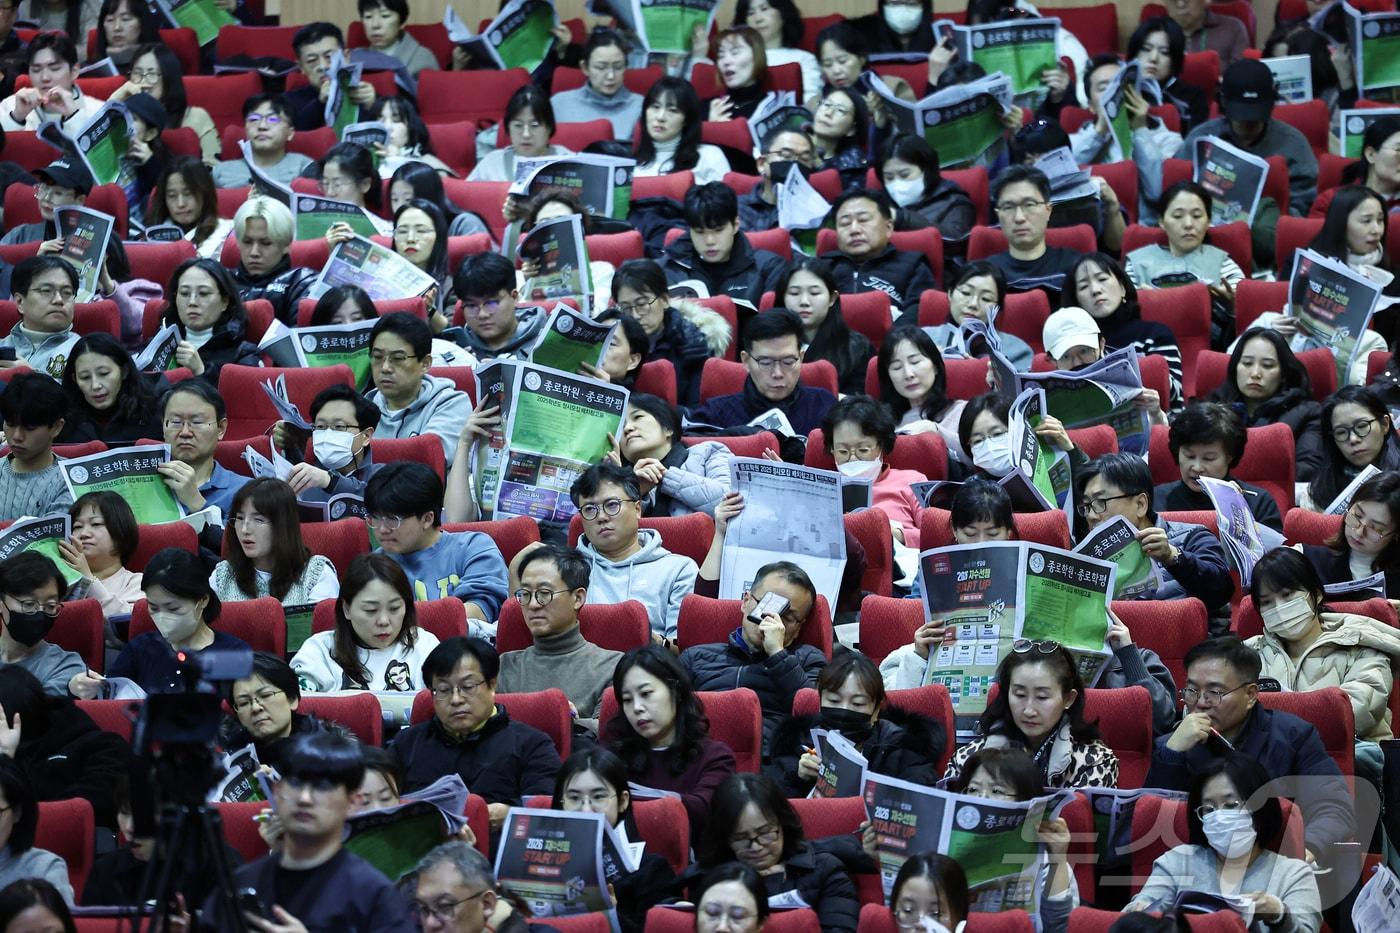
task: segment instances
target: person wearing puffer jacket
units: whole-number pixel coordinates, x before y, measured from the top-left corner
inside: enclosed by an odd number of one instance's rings
[[[616,459],[623,465],[630,466],[640,482],[645,495],[644,514],[650,516],[679,516],[701,511],[713,516],[715,507],[730,489],[729,468],[734,454],[719,442],[705,441],[689,446],[681,441],[682,430],[680,414],[662,398],[644,393],[630,395],[622,432],[618,442]]]
[[[905,314],[916,314],[922,293],[938,287],[924,253],[898,250],[889,242],[894,229],[894,208],[886,193],[855,189],[843,193],[835,202],[830,213],[835,223],[838,249],[819,257],[829,262],[842,294],[849,294],[879,290],[889,295],[896,322]]]
[[[693,301],[675,301],[669,298],[666,273],[657,262],[647,259],[624,261],[612,279],[611,296],[616,310],[641,324],[650,341],[646,359],[669,359],[675,370],[677,398],[682,406],[692,406],[699,401],[700,377],[704,361],[712,356],[721,357],[735,337],[723,316]]]
[[[381,439],[409,438],[427,434],[435,435],[442,444],[447,465],[453,464],[463,427],[472,412],[471,398],[451,380],[429,375],[427,371],[432,359],[432,333],[427,323],[411,313],[397,312],[380,318],[373,329],[371,339],[371,376],[374,386],[365,396],[380,409],[381,417],[374,436]]]
[[[243,302],[260,299],[269,301],[278,320],[290,325],[296,321],[296,304],[306,294],[317,275],[315,270],[291,264],[289,249],[294,236],[294,218],[286,205],[265,196],[254,196],[243,203],[234,214],[234,234],[239,250],[239,265],[231,272]]]

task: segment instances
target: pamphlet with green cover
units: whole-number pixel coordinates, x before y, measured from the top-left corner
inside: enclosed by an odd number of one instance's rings
[[[1400,13],[1393,12],[1364,13],[1344,3],[1343,8],[1347,14],[1356,74],[1356,87],[1363,92],[1400,86]]]
[[[300,240],[322,239],[334,223],[347,223],[357,235],[368,238],[384,232],[364,208],[352,203],[317,195],[296,193],[291,200],[295,219],[295,239]]]
[[[57,461],[68,489],[74,501],[89,492],[112,491],[122,496],[129,504],[139,524],[156,524],[180,520],[183,514],[180,504],[157,468],[171,459],[169,444],[145,446],[120,448],[75,458]]]
[[[414,801],[398,807],[361,813],[347,821],[346,849],[371,864],[392,881],[396,881],[412,870],[427,853],[445,840],[446,835],[443,814],[435,804],[425,801]]]
[[[331,80],[325,104],[324,115],[325,124],[333,129],[338,139],[347,126],[357,123],[360,115],[360,107],[351,99],[350,90],[353,85],[360,83],[363,69],[362,63],[350,63],[345,60],[341,51],[337,51],[333,57],[330,72]]]
[[[1138,540],[1136,530],[1124,517],[1118,516],[1093,528],[1074,550],[1097,559],[1111,562],[1116,566],[1115,583],[1111,599],[1117,600],[1149,598],[1159,589],[1163,582],[1160,569],[1144,552]]]
[[[352,324],[319,326],[293,329],[299,366],[307,367],[323,367],[345,364],[351,369],[358,387],[368,386],[370,379],[370,338],[377,320],[373,319]]]
[[[542,64],[555,43],[552,30],[559,20],[553,4],[544,0],[510,0],[482,34],[494,51],[501,69],[522,68],[531,73]]]
[[[71,519],[66,513],[17,521],[0,531],[0,564],[22,552],[32,551],[43,554],[53,562],[63,576],[67,585],[72,587],[82,576],[61,558],[58,545],[60,541],[67,541],[71,536]]]
[[[1342,110],[1337,113],[1330,138],[1330,149],[1333,153],[1342,155],[1349,159],[1359,159],[1362,154],[1364,134],[1372,123],[1382,118],[1400,116],[1400,107],[1375,107],[1350,110]]]
[[[156,0],[156,4],[167,20],[176,28],[186,27],[193,29],[200,45],[205,46],[214,42],[217,38],[219,30],[225,25],[237,25],[238,21],[231,13],[217,6],[214,0]]]
[[[689,54],[691,50],[691,38],[696,26],[702,27],[707,35],[712,29],[719,6],[718,0],[630,0],[632,19],[636,23],[649,51],[655,53]]]
[[[600,366],[619,323],[606,324],[598,323],[561,303],[553,309],[538,342],[530,352],[530,359],[534,363],[564,372],[579,373],[585,363],[596,368]]]
[[[120,103],[108,102],[89,119],[73,137],[76,147],[92,176],[98,184],[112,184],[121,180],[125,170],[123,160],[128,151],[130,135],[130,122],[125,106]]]
[[[975,26],[960,26],[941,22],[935,25],[936,33],[946,34],[950,27],[962,61],[971,61],[982,66],[988,75],[999,72],[1010,77],[1014,95],[1043,94],[1042,74],[1045,70],[1058,67],[1057,38],[1061,20],[1052,18],[1022,19]]]

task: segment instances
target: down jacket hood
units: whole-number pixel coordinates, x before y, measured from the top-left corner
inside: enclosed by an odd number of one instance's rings
[[[728,322],[720,313],[709,308],[692,299],[672,300],[671,307],[684,321],[697,329],[703,335],[710,356],[722,357],[736,337],[731,331]]]

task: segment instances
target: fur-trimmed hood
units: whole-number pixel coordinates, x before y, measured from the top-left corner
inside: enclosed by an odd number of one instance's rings
[[[685,323],[689,324],[702,334],[710,356],[723,357],[736,336],[731,331],[728,323],[720,313],[704,306],[694,299],[676,299],[671,302],[671,307]]]

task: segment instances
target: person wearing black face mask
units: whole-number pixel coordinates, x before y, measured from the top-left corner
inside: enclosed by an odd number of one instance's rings
[[[850,650],[835,657],[819,675],[816,686],[822,707],[818,716],[794,716],[783,721],[774,732],[765,771],[790,798],[806,797],[815,785],[821,761],[819,750],[812,745],[812,729],[821,729],[840,733],[868,760],[870,770],[898,776],[902,779],[929,786],[937,780],[949,739],[942,725],[929,717],[888,705],[880,670],[868,657]]]
[[[61,573],[49,557],[33,551],[25,551],[0,563],[0,663],[24,668],[37,677],[49,695],[68,696],[67,686],[71,678],[86,671],[87,667],[80,656],[45,640],[62,608],[62,600],[67,588]]]
[[[786,179],[789,171],[795,169],[810,177],[816,163],[814,145],[808,133],[801,130],[781,126],[771,130],[762,143],[762,151],[757,160],[758,171],[762,180],[749,191],[738,198],[740,229],[746,232],[756,232],[776,228],[778,219],[776,187]]]

